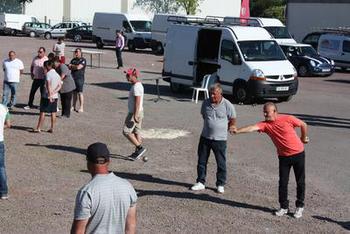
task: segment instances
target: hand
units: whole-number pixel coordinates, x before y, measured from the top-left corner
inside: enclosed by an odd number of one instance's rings
[[[309,142],[309,137],[305,136],[306,137],[302,137],[300,138],[303,143],[306,144]]]
[[[31,74],[31,78],[33,81],[34,77],[34,74]]]
[[[232,135],[237,133],[237,127],[235,126],[230,126],[229,129],[229,133]]]

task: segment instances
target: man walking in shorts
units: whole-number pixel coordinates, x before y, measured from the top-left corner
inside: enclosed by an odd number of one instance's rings
[[[142,138],[140,134],[141,126],[143,118],[143,103],[144,89],[142,84],[139,78],[139,74],[138,70],[134,68],[131,68],[125,71],[127,80],[132,84],[132,86],[129,92],[128,105],[128,114],[125,120],[123,131],[124,136],[135,146],[135,152],[129,157],[135,160],[139,159],[146,151],[146,147],[145,149],[142,145]]]
[[[268,102],[264,105],[263,109],[265,120],[256,124],[237,129],[233,132],[238,133],[244,133],[257,131],[266,133],[271,139],[276,147],[279,161],[279,197],[280,209],[274,213],[276,216],[282,216],[288,213],[289,206],[288,195],[288,185],[290,169],[293,167],[297,185],[297,191],[296,210],[294,214],[294,218],[301,218],[304,208],[305,186],[305,153],[303,144],[307,144],[310,140],[307,136],[307,124],[294,116],[278,114],[277,111],[277,107],[273,102]],[[295,130],[298,126],[301,130],[301,137],[298,136]]]
[[[76,197],[74,215],[74,219],[71,230],[71,234],[90,233],[120,233],[136,234],[136,209],[137,195],[132,185],[126,180],[116,176],[113,172],[109,172],[110,152],[105,144],[97,142],[88,146],[86,157],[88,170],[92,177],[91,181],[80,189]]]

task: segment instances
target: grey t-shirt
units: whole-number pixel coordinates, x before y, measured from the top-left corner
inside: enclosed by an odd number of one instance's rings
[[[90,219],[85,233],[103,234],[110,233],[125,233],[125,225],[128,209],[136,204],[137,196],[133,186],[126,180],[116,176],[113,172],[106,175],[99,174],[94,176],[90,182],[80,189],[76,197],[76,201],[74,215],[74,220],[83,220]]]
[[[201,135],[203,137],[212,140],[221,140],[227,141],[228,123],[229,119],[236,118],[236,112],[234,106],[226,99],[222,97],[222,101],[216,106],[211,103],[210,99],[206,99],[202,104],[201,111],[202,116],[204,121],[203,128]]]
[[[68,93],[76,89],[75,83],[71,75],[71,71],[69,70],[68,66],[64,64],[60,64],[60,66],[56,69],[57,73],[61,76],[63,75],[66,77],[63,79],[63,83],[62,86],[60,90],[60,93]]]

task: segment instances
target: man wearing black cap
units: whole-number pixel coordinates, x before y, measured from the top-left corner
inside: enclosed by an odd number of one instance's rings
[[[106,145],[102,143],[94,143],[89,146],[87,150],[87,168],[92,177],[91,181],[80,189],[76,197],[74,216],[74,220],[72,225],[71,232],[75,234],[80,233],[136,233],[136,206],[137,196],[135,190],[128,181],[118,177],[113,173],[109,172],[108,167],[110,159],[110,154]]]

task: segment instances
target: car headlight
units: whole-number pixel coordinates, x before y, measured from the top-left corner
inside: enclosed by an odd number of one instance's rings
[[[266,80],[266,78],[263,72],[259,69],[255,69],[254,71],[253,69],[252,75],[251,73],[250,79],[255,80]]]
[[[333,65],[334,66],[335,65],[334,60],[330,60],[332,66]]]
[[[311,66],[314,66],[312,67],[316,66],[316,62],[312,60],[310,62]]]

